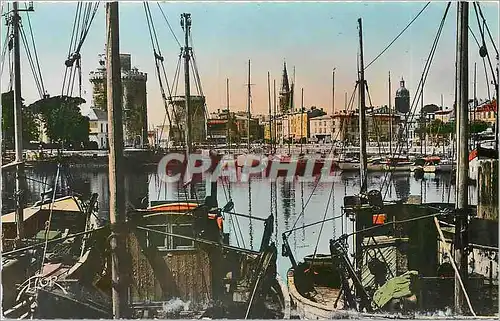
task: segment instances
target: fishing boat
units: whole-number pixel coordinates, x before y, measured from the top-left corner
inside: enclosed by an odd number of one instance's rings
[[[80,255],[82,243],[85,239],[85,232],[97,228],[101,223],[97,218],[97,194],[93,194],[89,202],[85,202],[76,196],[68,196],[28,208],[24,210],[24,220],[22,225],[25,233],[25,237],[20,245],[7,247],[11,244],[15,244],[16,236],[16,228],[15,213],[10,213],[2,216],[2,230],[3,244],[7,245],[2,256],[2,284],[4,291],[2,305],[5,317],[19,317],[26,313],[32,301],[18,295],[24,292],[25,281],[34,282],[34,279],[48,276],[47,268],[56,266],[60,267],[64,261],[71,266]]]
[[[498,230],[493,231],[493,226],[498,227],[498,222],[484,216],[476,207],[468,204],[465,165],[457,176],[457,203],[421,203],[421,197],[412,196],[405,202],[385,202],[379,190],[366,191],[366,168],[361,168],[361,190],[359,194],[345,197],[341,217],[354,223],[352,231],[330,240],[330,253],[319,255],[315,252],[300,263],[296,262],[287,240],[288,232],[283,233],[283,256],[288,257],[291,263],[287,278],[292,305],[301,319],[320,319],[341,317],[414,318],[417,312],[434,313],[448,309],[455,303],[455,314],[492,317],[498,310],[498,293],[495,293],[498,282],[493,281],[498,261]],[[366,140],[366,126],[363,122],[365,106],[364,95],[360,95],[360,159],[366,159],[366,151],[363,147]],[[467,131],[467,99],[462,95],[459,100],[463,110],[457,114],[461,121],[458,132],[462,134]],[[467,14],[460,14],[460,36],[456,40],[467,39]],[[457,157],[457,162],[463,162],[467,151],[466,136],[456,143],[462,158]],[[462,71],[457,87],[461,93],[467,93],[467,82]],[[365,82],[361,46],[358,80],[361,85]],[[466,68],[462,65],[467,54],[463,49],[457,56],[457,71]],[[411,165],[406,158],[396,158],[396,171]],[[461,13],[469,7],[462,1],[458,6]],[[360,39],[362,45],[362,21],[358,18]],[[488,240],[480,240],[479,234],[489,235]],[[489,275],[478,266],[488,266]],[[308,226],[326,223],[326,219]],[[473,262],[473,273],[468,272]],[[462,233],[459,238],[453,232]],[[456,254],[452,254],[451,243]],[[359,163],[366,167],[366,161]],[[461,303],[462,298],[466,305]]]
[[[132,318],[155,317],[181,317],[242,318],[246,317],[261,318],[282,318],[284,314],[284,296],[277,278],[276,269],[277,252],[274,243],[270,243],[274,219],[272,215],[264,220],[265,228],[259,252],[229,245],[229,235],[224,232],[223,214],[232,210],[232,204],[227,205],[222,209],[217,207],[217,201],[208,196],[203,203],[195,201],[169,201],[153,202],[149,208],[129,213],[126,234],[130,271],[128,283],[130,298],[128,305]],[[112,316],[109,264],[106,260],[95,260],[109,251],[106,239],[101,237],[99,242],[93,242],[78,262],[71,267],[57,267],[58,273],[54,274],[54,266],[48,275],[58,276],[53,282],[32,294],[36,301],[36,308],[32,316],[38,318],[71,318],[82,317],[82,310],[87,311],[83,314],[89,318],[108,318]],[[184,303],[172,309],[166,308],[173,300]],[[55,309],[60,303],[65,309]],[[95,287],[97,282],[101,284],[100,288]]]

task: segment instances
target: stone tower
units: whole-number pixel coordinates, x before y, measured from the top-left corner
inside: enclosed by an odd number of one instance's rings
[[[147,109],[147,93],[146,88],[147,78],[147,74],[139,71],[136,67],[131,67],[131,54],[120,54],[122,86],[123,106],[124,147],[143,147],[148,144]],[[94,71],[90,72],[90,81],[93,86],[93,107],[106,111],[107,107],[106,72],[104,55],[100,55],[99,67]]]

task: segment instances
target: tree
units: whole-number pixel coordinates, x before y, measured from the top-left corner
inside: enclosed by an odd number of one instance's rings
[[[4,146],[13,147],[15,140],[14,132],[15,128],[14,119],[14,94],[13,90],[8,92],[2,93],[1,97],[2,113],[2,126],[3,142]],[[28,108],[22,104],[22,134],[23,142],[26,143],[30,141],[37,140],[39,135],[38,125],[36,121],[36,115]]]
[[[38,101],[29,106],[34,112],[41,114],[49,139],[53,142],[60,142],[63,144],[78,144],[88,142],[89,138],[89,118],[81,115],[81,113],[79,105],[86,101],[80,97],[57,96],[46,98]]]
[[[471,122],[469,126],[469,132],[472,134],[476,134],[485,131],[489,126],[490,125],[486,122],[478,120]]]

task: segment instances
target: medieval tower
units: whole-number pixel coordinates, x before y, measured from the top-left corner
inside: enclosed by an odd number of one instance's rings
[[[148,144],[147,111],[147,93],[146,88],[147,74],[139,71],[136,67],[131,67],[131,54],[120,54],[123,106],[124,147],[143,147]],[[107,111],[107,107],[106,72],[104,55],[101,54],[98,68],[94,71],[90,72],[90,81],[93,86],[93,103],[94,107],[102,110]]]

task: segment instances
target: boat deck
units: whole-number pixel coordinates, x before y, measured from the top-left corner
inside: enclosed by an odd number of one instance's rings
[[[24,221],[26,221],[33,216],[39,212],[43,210],[48,210],[70,212],[80,212],[81,210],[78,204],[72,196],[68,196],[56,200],[52,203],[45,204],[41,206],[35,206],[23,209],[23,217]],[[1,216],[1,220],[2,224],[10,224],[16,222],[16,215],[15,211]]]
[[[323,305],[334,308],[335,303],[337,299],[340,294],[340,289],[336,289],[322,286],[315,286],[314,288],[316,292],[315,294],[310,297],[316,302]],[[342,298],[338,300],[336,309],[340,309],[343,307]]]

